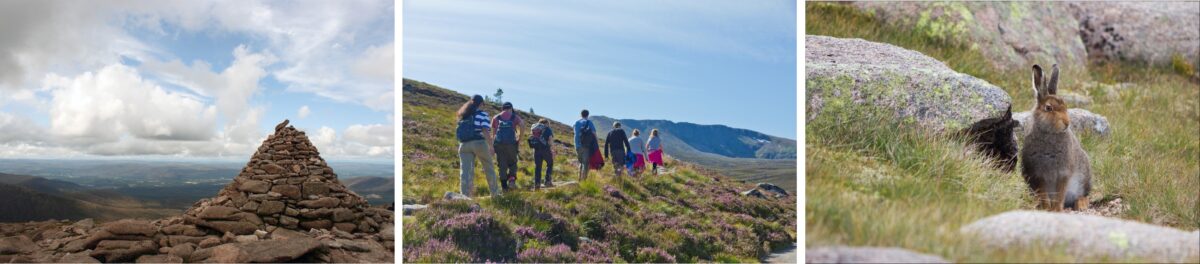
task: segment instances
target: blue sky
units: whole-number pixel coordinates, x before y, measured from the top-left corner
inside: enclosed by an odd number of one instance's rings
[[[61,0],[28,2],[6,1],[0,7],[0,42],[0,158],[45,157],[85,158],[176,157],[246,159],[283,118],[305,131],[327,159],[393,160],[394,110],[394,3],[390,1],[214,1],[196,2],[172,1],[83,2]]]
[[[522,1],[411,0],[403,2],[403,77],[435,84],[467,94],[492,95],[498,87],[505,90],[503,98],[523,110],[533,108],[536,113],[566,122],[576,120],[580,109],[587,108],[594,115],[638,119],[663,119],[704,124],[722,124],[788,138],[796,138],[796,1]]]

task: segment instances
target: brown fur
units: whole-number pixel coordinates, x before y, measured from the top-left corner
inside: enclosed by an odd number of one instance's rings
[[[1065,207],[1086,208],[1087,197],[1091,188],[1091,175],[1089,158],[1077,139],[1069,128],[1070,124],[1065,102],[1057,96],[1058,71],[1057,64],[1053,68],[1052,76],[1048,82],[1043,79],[1040,66],[1033,65],[1033,80],[1037,103],[1033,110],[1033,122],[1028,127],[1020,155],[1022,167],[1022,175],[1039,201],[1040,207],[1053,211],[1060,211]],[[1078,186],[1070,187],[1072,181],[1079,182]]]

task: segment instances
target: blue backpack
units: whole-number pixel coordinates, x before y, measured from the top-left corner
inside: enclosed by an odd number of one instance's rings
[[[509,119],[506,120],[502,118],[502,114],[497,118],[498,122],[498,127],[496,133],[496,137],[494,140],[495,144],[517,144],[516,134],[515,132],[516,128],[513,119],[517,118],[516,117],[516,113],[510,113]]]
[[[476,114],[472,114],[467,118],[458,120],[456,131],[456,136],[459,142],[462,143],[468,142],[476,140],[480,140],[484,139],[474,120]]]

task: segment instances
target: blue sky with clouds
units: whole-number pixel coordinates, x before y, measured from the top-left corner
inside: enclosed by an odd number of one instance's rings
[[[788,138],[796,138],[796,1],[552,1],[411,0],[403,2],[403,77],[435,84],[467,94],[491,95],[499,88],[505,89],[504,99],[525,110],[532,108],[539,114],[567,122],[577,119],[579,110],[587,107],[594,115],[638,119],[664,119],[705,124],[722,124]]]
[[[178,157],[246,159],[283,118],[305,131],[327,159],[365,159],[392,160],[394,127],[394,3],[390,1],[154,1],[82,2],[61,0],[53,1],[5,1],[0,4],[0,64],[0,158],[45,157]]]

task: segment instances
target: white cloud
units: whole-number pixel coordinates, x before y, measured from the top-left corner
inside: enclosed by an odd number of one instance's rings
[[[213,137],[217,110],[211,106],[207,106],[198,99],[181,93],[167,91],[151,82],[143,80],[136,70],[120,64],[105,66],[96,73],[89,72],[70,78],[50,74],[45,83],[49,85],[53,95],[50,113],[51,133],[68,139],[95,143],[116,141],[125,134],[144,139],[177,140],[207,140]]]
[[[356,157],[386,157],[394,155],[394,146],[392,142],[394,129],[392,124],[372,124],[370,125],[352,125],[345,130],[340,139],[335,129],[325,126],[318,129],[316,133],[310,134],[309,139],[324,155],[332,155]]]
[[[0,112],[0,156],[44,155],[181,155],[185,156],[240,155],[250,152],[266,137],[260,123],[270,110],[271,100],[259,100],[258,95],[275,92],[259,85],[271,76],[287,91],[307,93],[386,112],[393,108],[393,1],[322,1],[300,2],[252,1],[146,1],[86,2],[53,1],[0,1],[0,85],[0,106],[28,107],[31,111],[18,114]],[[232,50],[233,60],[223,70],[212,67],[225,62],[198,60],[186,62],[178,55],[142,40],[146,32],[167,38],[184,33],[243,36],[249,41]],[[391,155],[391,147],[374,146],[359,142],[347,142],[347,138],[378,142],[366,127],[361,131],[340,139],[332,128],[318,131],[330,135],[328,145],[339,155]],[[312,113],[307,105],[296,113],[303,119]],[[137,61],[139,66],[123,66],[123,58]]]
[[[377,79],[381,81],[394,82],[394,43],[390,43],[380,46],[373,46],[366,49],[360,56],[355,64],[355,73],[364,77]]]
[[[344,132],[345,140],[360,143],[371,146],[392,146],[394,141],[394,126],[389,124],[388,125],[380,124],[372,124],[370,125],[353,125],[347,128]]]
[[[309,106],[305,105],[298,109],[297,114],[298,118],[303,119],[307,117],[310,113],[311,112]]]
[[[44,140],[45,131],[38,125],[27,119],[20,116],[16,116],[5,112],[0,112],[0,143],[20,142],[25,143],[39,142]]]

